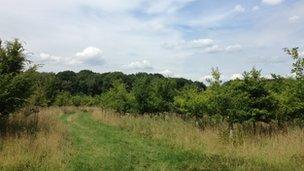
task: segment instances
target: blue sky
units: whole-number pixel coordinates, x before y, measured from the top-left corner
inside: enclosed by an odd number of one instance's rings
[[[161,73],[168,76],[183,77],[202,81],[209,76],[212,67],[218,67],[222,73],[223,80],[239,77],[242,72],[251,69],[254,65],[257,69],[262,69],[263,75],[267,76],[271,73],[286,75],[290,73],[291,60],[283,52],[281,48],[299,46],[303,51],[304,35],[304,0],[184,0],[89,0],[85,1],[77,0],[47,0],[43,1],[37,0],[22,1],[18,0],[0,0],[0,38],[4,40],[18,38],[24,41],[31,60],[35,63],[44,64],[40,70],[56,72],[64,70],[78,71],[84,69],[90,69],[96,72],[119,71],[130,73],[142,72]]]

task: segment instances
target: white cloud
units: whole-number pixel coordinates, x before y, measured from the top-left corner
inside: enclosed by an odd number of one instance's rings
[[[93,47],[90,46],[90,47],[85,48],[83,51],[76,53],[76,56],[82,58],[86,58],[93,57],[98,55],[102,55],[102,52],[99,48]]]
[[[146,8],[145,12],[149,14],[169,13],[171,13],[175,12],[194,0],[152,0],[154,1],[149,1],[147,2],[149,3],[145,4]]]
[[[105,62],[102,56],[103,54],[102,50],[98,48],[90,46],[80,51],[82,52],[77,52],[75,56],[77,57],[71,59],[68,63],[71,65],[78,64],[84,64],[92,66],[96,66],[103,65]]]
[[[242,46],[237,44],[235,45],[230,45],[226,46],[214,45],[210,47],[205,48],[204,51],[206,53],[212,53],[227,52],[233,52],[240,51],[242,48]]]
[[[257,11],[261,8],[260,7],[256,5],[257,6],[252,7],[252,11]]]
[[[37,62],[42,62],[43,64],[47,64],[64,65],[68,65],[81,64],[82,62],[74,58],[65,57],[53,55],[46,53],[40,53],[38,57]]]
[[[37,60],[39,62],[47,63],[51,63],[59,65],[68,65],[83,64],[93,66],[102,65],[104,64],[104,60],[102,57],[102,52],[100,49],[93,47],[89,47],[87,48],[86,48],[82,51],[75,54],[75,56],[65,56],[65,57],[53,55],[46,53],[40,53]]]
[[[163,46],[164,48],[171,49],[186,49],[197,48],[201,48],[208,47],[214,45],[214,40],[210,39],[194,39],[196,40],[184,41],[169,43],[164,43]]]
[[[91,0],[85,1],[79,0],[75,0],[70,2],[74,3],[72,2],[76,3],[78,1],[78,3],[92,7],[101,9],[102,10],[111,13],[122,13],[136,9],[140,7],[142,0],[122,0]]]
[[[278,5],[282,3],[283,2],[285,1],[283,0],[262,0],[262,2],[268,5]]]
[[[245,12],[246,9],[241,5],[239,4],[240,5],[236,5],[234,9],[236,12]]]
[[[295,23],[301,18],[299,16],[295,15],[290,17],[289,18],[289,22],[291,23]]]
[[[238,51],[242,49],[242,46],[238,44],[225,46],[220,45],[216,44],[214,40],[210,39],[194,39],[196,40],[184,41],[172,43],[164,43],[163,46],[164,48],[169,49],[183,49],[194,50],[198,50],[202,52],[208,53],[227,52],[231,52]]]
[[[51,55],[46,53],[40,53],[39,58],[40,61],[43,62],[56,62],[56,63],[61,61],[63,58],[58,56]]]
[[[246,40],[241,43],[246,45],[251,44],[251,46],[259,47],[260,48],[264,47],[266,51],[267,51],[267,56],[277,56],[282,55],[282,51],[278,50],[283,47],[296,46],[301,42],[301,36],[302,38],[304,33],[303,30],[303,24],[295,24],[291,27],[288,20],[290,16],[296,15],[302,18],[304,15],[304,1],[299,1],[295,2],[291,2],[285,5],[285,4],[278,7],[271,7],[271,10],[266,10],[270,7],[265,7],[265,10],[262,10],[256,15],[260,17],[254,20],[255,24],[256,23],[255,27],[251,28],[249,32],[241,33],[243,35],[236,38],[241,41],[241,39]],[[259,55],[264,56],[266,55],[260,52],[258,52]],[[284,69],[275,71],[281,73]],[[270,70],[272,69],[277,70],[273,68],[268,68]],[[279,41],[283,39],[285,41]],[[288,70],[283,71],[287,72]]]
[[[207,16],[203,16],[197,17],[200,19],[197,19],[189,20],[188,23],[190,26],[206,26],[210,27],[211,26],[216,25],[220,22],[225,20],[236,16],[240,14],[241,13],[245,12],[246,10],[241,4],[237,5],[232,9],[217,11],[218,12],[212,15]]]
[[[268,57],[260,57],[248,58],[248,62],[250,63],[257,64],[277,64],[284,63],[288,62],[288,58],[286,58],[279,56],[281,57],[275,56],[272,56]]]
[[[213,46],[205,48],[203,51],[203,52],[208,53],[213,53],[222,52],[226,49],[222,47],[221,47],[218,45],[213,45]]]
[[[231,74],[233,75],[229,78],[232,80],[238,79],[242,79],[243,77],[243,75],[239,73],[235,73],[237,74]]]
[[[238,44],[234,44],[236,45],[230,45],[225,47],[225,50],[229,52],[238,51],[242,49],[242,46]]]
[[[128,69],[141,70],[149,70],[153,69],[153,67],[149,61],[145,60],[140,60],[142,61],[136,61],[132,62],[129,64],[127,66]]]
[[[197,48],[209,46],[214,44],[214,40],[210,39],[196,39],[198,40],[193,40],[188,43],[186,43],[186,47],[187,46],[191,48]]]

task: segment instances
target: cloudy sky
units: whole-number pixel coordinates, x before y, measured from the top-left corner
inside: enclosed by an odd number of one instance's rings
[[[0,0],[0,38],[4,40],[18,38],[24,42],[27,50],[31,52],[30,59],[36,63],[45,65],[39,70],[56,72],[64,70],[71,70],[78,71],[84,69],[90,69],[96,72],[117,71],[122,71],[126,73],[144,72],[159,73],[170,76],[180,76],[196,80],[202,80],[208,76],[212,67],[218,67],[223,74],[223,79],[228,79],[238,77],[240,73],[253,67],[262,69],[264,76],[273,73],[286,75],[290,73],[291,60],[283,53],[282,48],[298,46],[303,49],[304,41],[304,0],[153,0],[35,0]]]

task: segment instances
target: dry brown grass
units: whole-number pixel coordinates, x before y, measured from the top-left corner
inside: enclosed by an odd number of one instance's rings
[[[290,129],[287,134],[276,134],[271,136],[259,135],[255,136],[251,135],[250,136],[246,135],[236,137],[231,143],[231,141],[225,132],[223,127],[211,127],[207,128],[203,131],[194,126],[192,121],[187,122],[173,115],[171,116],[134,116],[129,115],[121,116],[112,112],[95,108],[87,108],[88,111],[91,111],[93,117],[107,124],[118,126],[122,128],[154,139],[166,141],[168,144],[190,150],[200,151],[209,154],[215,154],[232,157],[239,157],[257,162],[266,162],[271,165],[284,168],[284,167],[304,169],[304,131],[300,129]]]
[[[71,152],[69,142],[67,139],[67,130],[64,124],[58,120],[59,114],[63,113],[61,108],[46,108],[45,109],[41,109],[39,113],[28,116],[24,116],[22,113],[16,114],[10,118],[9,123],[14,130],[10,130],[9,134],[1,138],[0,143],[0,170],[66,170],[68,163],[68,159]],[[35,126],[35,132],[28,130]]]

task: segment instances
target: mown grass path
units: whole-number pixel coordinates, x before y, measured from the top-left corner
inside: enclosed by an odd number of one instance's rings
[[[75,114],[63,115],[62,119],[68,126],[76,152],[71,161],[70,166],[70,170],[229,170],[232,168],[237,168],[244,164],[244,160],[240,159],[224,158],[220,156],[209,156],[171,147],[161,142],[142,137],[138,135],[134,135],[129,132],[113,126],[110,126],[92,119],[90,113],[77,113]]]

